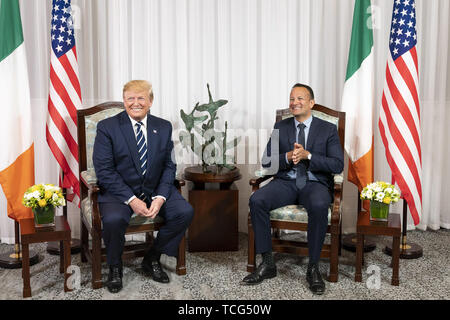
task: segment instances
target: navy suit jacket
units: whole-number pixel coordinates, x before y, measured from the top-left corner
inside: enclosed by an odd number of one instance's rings
[[[100,193],[98,197],[98,202],[127,202],[134,194],[138,197],[143,193],[149,198],[159,195],[169,198],[175,178],[176,166],[172,159],[173,145],[172,138],[172,127],[171,123],[163,119],[147,114],[147,139],[148,155],[146,176],[142,177],[139,162],[136,139],[132,124],[127,113],[123,111],[115,116],[103,120],[98,123],[93,153],[93,161],[95,170],[100,188]]]
[[[318,180],[332,190],[334,185],[332,174],[341,173],[344,167],[344,157],[337,130],[335,125],[321,119],[313,117],[308,136],[306,150],[312,154],[311,160],[302,160],[305,164]],[[270,174],[275,174],[276,177],[284,179],[290,179],[287,174],[294,166],[292,162],[286,163],[285,153],[293,150],[296,139],[296,130],[293,116],[276,123],[262,160],[262,167],[269,168]],[[278,148],[275,140],[279,141]],[[274,145],[272,147],[272,141],[274,141]]]

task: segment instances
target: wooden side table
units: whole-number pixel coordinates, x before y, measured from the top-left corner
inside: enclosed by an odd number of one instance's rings
[[[399,285],[399,266],[400,244],[401,229],[400,214],[390,213],[387,221],[370,221],[370,212],[360,211],[358,215],[357,228],[357,241],[355,269],[355,282],[361,282],[362,280],[363,250],[364,235],[376,235],[393,236],[392,268],[393,270],[391,284],[397,286]]]
[[[189,167],[185,169],[184,179],[194,182],[194,188],[189,191],[189,201],[194,209],[194,216],[188,231],[188,252],[234,251],[238,251],[238,200],[239,194],[238,190],[234,187],[233,182],[239,180],[241,176],[238,169],[230,170],[225,168],[219,173],[214,172],[215,168],[211,168],[211,173],[203,173],[201,166]],[[206,183],[218,183],[220,186],[219,190],[209,190],[205,187]]]
[[[55,216],[55,227],[50,227],[36,228],[35,223],[33,218],[20,220],[20,227],[22,250],[22,267],[23,289],[23,298],[31,297],[30,276],[29,253],[29,244],[36,243],[54,241],[59,241],[60,245],[60,269],[60,273],[64,273],[64,292],[73,291],[67,287],[67,281],[70,275],[66,272],[71,263],[70,247],[71,235],[71,230],[64,216]]]

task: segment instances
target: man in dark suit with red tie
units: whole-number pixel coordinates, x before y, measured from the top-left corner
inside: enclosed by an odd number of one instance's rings
[[[309,262],[307,272],[307,279],[311,291],[315,294],[324,294],[325,286],[319,270],[319,259],[328,224],[328,208],[332,201],[333,173],[343,172],[344,158],[338,135],[336,126],[323,120],[313,117],[311,111],[315,103],[313,90],[309,86],[297,83],[291,90],[289,107],[293,117],[277,122],[263,158],[263,167],[272,168],[275,178],[268,184],[255,192],[251,197],[249,202],[251,218],[255,236],[255,252],[262,255],[262,262],[255,271],[243,279],[243,284],[259,284],[265,279],[276,277],[277,271],[272,254],[270,218],[270,211],[289,204],[298,203],[304,206],[308,214],[308,229],[307,234],[309,254]]]
[[[125,111],[98,123],[93,155],[93,161],[100,188],[98,199],[103,226],[103,238],[106,248],[109,271],[107,287],[113,293],[120,291],[122,287],[122,256],[125,240],[125,232],[133,212],[144,217],[154,218],[158,215],[164,218],[164,224],[160,229],[154,242],[142,262],[143,269],[156,281],[164,283],[169,282],[169,278],[160,265],[160,255],[177,256],[179,244],[193,217],[193,208],[181,195],[174,186],[176,166],[172,159],[173,148],[171,123],[148,113],[153,102],[153,92],[151,84],[146,81],[136,80],[126,84],[123,89],[123,98]]]

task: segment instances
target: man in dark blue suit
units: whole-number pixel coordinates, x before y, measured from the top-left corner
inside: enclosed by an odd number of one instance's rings
[[[307,272],[307,279],[311,291],[315,294],[324,294],[325,286],[319,270],[319,259],[328,224],[328,208],[332,201],[333,173],[343,172],[344,158],[336,127],[332,124],[312,116],[311,111],[315,103],[313,90],[309,86],[297,83],[291,90],[289,107],[293,117],[277,122],[266,149],[263,159],[263,167],[270,168],[275,177],[270,183],[255,192],[251,197],[249,202],[251,218],[255,236],[255,252],[262,255],[262,262],[255,271],[243,279],[243,284],[259,284],[265,279],[276,277],[277,271],[272,254],[270,218],[269,211],[290,204],[298,203],[304,206],[308,213],[308,229],[307,234],[309,254],[309,262]]]
[[[144,217],[154,218],[158,215],[164,218],[164,224],[160,229],[154,242],[142,262],[143,269],[156,281],[164,283],[169,282],[168,275],[163,271],[159,260],[162,253],[171,256],[177,256],[179,244],[193,217],[193,208],[180,194],[174,186],[176,166],[172,159],[173,148],[171,123],[148,113],[153,102],[153,93],[151,84],[146,81],[136,80],[124,85],[123,96],[125,111],[98,123],[93,155],[93,161],[100,188],[98,199],[103,226],[103,238],[106,248],[109,271],[107,287],[113,293],[120,291],[122,287],[122,256],[125,240],[125,232],[133,212]]]

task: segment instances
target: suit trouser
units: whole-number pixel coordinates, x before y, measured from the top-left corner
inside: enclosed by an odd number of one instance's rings
[[[304,206],[308,214],[308,222],[307,237],[310,263],[318,263],[328,224],[328,209],[332,200],[332,196],[329,189],[322,183],[314,181],[307,181],[306,185],[302,190],[298,190],[295,184],[295,180],[287,180],[276,178],[265,186],[254,192],[249,201],[250,211],[253,228],[255,236],[255,251],[257,254],[271,251],[272,247],[270,217],[271,210],[291,204],[300,204]]]
[[[164,218],[164,223],[159,230],[153,246],[156,251],[171,256],[178,257],[178,247],[181,240],[192,220],[194,212],[192,207],[181,195],[175,187],[173,187],[169,196],[157,215]],[[103,230],[102,234],[106,249],[107,259],[108,265],[121,265],[121,257],[123,252],[125,241],[125,234],[131,217],[133,213],[131,207],[122,203],[99,203],[99,207],[103,225]]]

